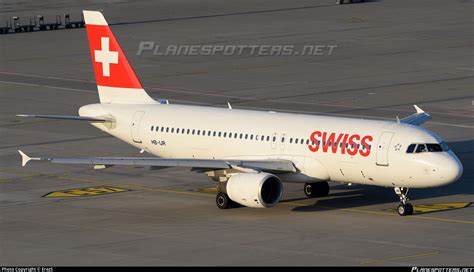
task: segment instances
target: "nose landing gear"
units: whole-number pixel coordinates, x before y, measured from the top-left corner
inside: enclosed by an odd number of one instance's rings
[[[409,200],[407,196],[409,189],[404,187],[395,187],[394,189],[395,193],[399,196],[401,204],[398,206],[397,210],[399,215],[401,216],[412,215],[414,210],[412,204],[408,203]]]

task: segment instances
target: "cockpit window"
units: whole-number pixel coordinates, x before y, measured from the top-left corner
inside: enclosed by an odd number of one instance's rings
[[[440,145],[443,151],[449,151],[450,149],[448,145],[444,142],[441,142]]]
[[[416,153],[420,153],[428,151],[427,150],[426,145],[424,144],[418,144],[416,149]]]
[[[418,144],[410,144],[407,149],[406,153],[414,153],[433,152],[439,152],[448,151],[449,147],[443,142],[439,144],[438,143]]]
[[[441,152],[443,151],[440,145],[441,144],[426,144],[428,151],[429,152]]]
[[[416,144],[410,144],[407,149],[406,153],[413,153],[414,150],[416,146]]]

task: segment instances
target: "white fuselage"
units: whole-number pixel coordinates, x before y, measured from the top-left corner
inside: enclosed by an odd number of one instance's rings
[[[117,121],[111,124],[92,123],[98,128],[126,142],[157,156],[165,158],[236,159],[281,159],[292,160],[299,173],[280,175],[283,182],[302,182],[331,181],[393,187],[407,187],[411,188],[434,187],[450,183],[458,179],[462,172],[462,166],[452,151],[442,152],[406,153],[407,147],[414,143],[439,143],[443,140],[432,132],[417,126],[386,121],[270,112],[195,106],[158,104],[131,105],[117,104],[93,104],[82,107],[78,113],[82,116],[110,116]]]

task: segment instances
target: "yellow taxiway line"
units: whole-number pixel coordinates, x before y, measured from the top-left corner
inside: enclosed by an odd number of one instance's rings
[[[23,172],[23,175],[33,174],[37,174],[47,176],[56,177],[63,180],[82,182],[95,183],[106,184],[116,186],[120,186],[132,189],[139,190],[151,191],[167,193],[171,193],[183,195],[192,195],[199,196],[214,197],[214,194],[196,192],[184,191],[172,189],[168,189],[152,188],[144,186],[129,184],[124,184],[93,179],[75,178],[66,176],[62,176],[51,174],[40,174],[40,173],[17,171],[8,169],[0,169],[0,172],[19,173]],[[314,208],[319,208],[327,210],[334,210],[351,212],[371,214],[380,215],[395,216],[399,216],[399,214],[380,211],[374,211],[358,209],[348,208],[341,208],[326,206],[318,205]],[[412,215],[405,218],[411,218],[429,220],[446,222],[468,224],[474,224],[474,221],[453,219],[434,217],[430,216],[416,215]],[[283,202],[279,204],[299,207],[306,206],[310,205],[302,203],[294,202]],[[24,178],[30,178],[30,176],[25,176]]]
[[[206,193],[192,192],[169,189],[161,189],[127,184],[123,184],[111,182],[90,179],[76,178],[67,177],[63,176],[59,176],[60,179],[74,181],[96,183],[108,184],[110,185],[127,187],[133,189],[170,193],[185,195],[191,195],[213,197],[215,196],[212,194]],[[314,208],[319,208],[327,210],[335,210],[351,212],[363,213],[381,215],[395,216],[399,216],[398,214],[394,213],[356,209],[348,208],[340,208],[325,206],[318,205]],[[456,223],[470,224],[474,224],[474,221],[451,219],[434,217],[417,215],[412,215],[405,218],[412,218],[428,220],[440,221]],[[302,203],[292,202],[284,202],[280,204],[291,206],[295,206],[299,207],[308,205]]]
[[[73,178],[64,176],[60,176],[57,178],[65,180],[82,182],[95,183],[106,184],[115,186],[119,186],[126,187],[132,189],[150,191],[179,194],[186,195],[192,195],[214,197],[213,195],[202,193],[192,192],[182,191],[170,189],[165,189],[153,188],[142,186],[137,185],[123,184],[117,183],[98,180],[89,179],[77,178]]]
[[[336,210],[352,212],[361,213],[374,214],[378,215],[399,216],[398,214],[394,213],[385,212],[379,211],[374,211],[357,209],[349,208],[339,208],[327,206],[317,205],[313,207],[328,210]],[[474,224],[474,221],[464,220],[451,219],[434,217],[429,216],[415,215],[411,215],[406,217],[407,218],[414,218],[430,220],[441,221],[457,223],[470,224]],[[304,206],[309,206],[302,203],[280,203],[285,205],[301,207]]]

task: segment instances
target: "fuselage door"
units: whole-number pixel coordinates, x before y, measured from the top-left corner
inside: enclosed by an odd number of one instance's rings
[[[394,135],[394,132],[382,132],[377,145],[376,156],[376,164],[379,166],[388,166],[389,164],[389,149],[391,141]]]
[[[135,112],[131,125],[131,130],[132,138],[135,143],[140,143],[143,141],[141,141],[139,129],[140,129],[140,123],[142,118],[145,113],[144,111],[138,111],[136,112]]]

